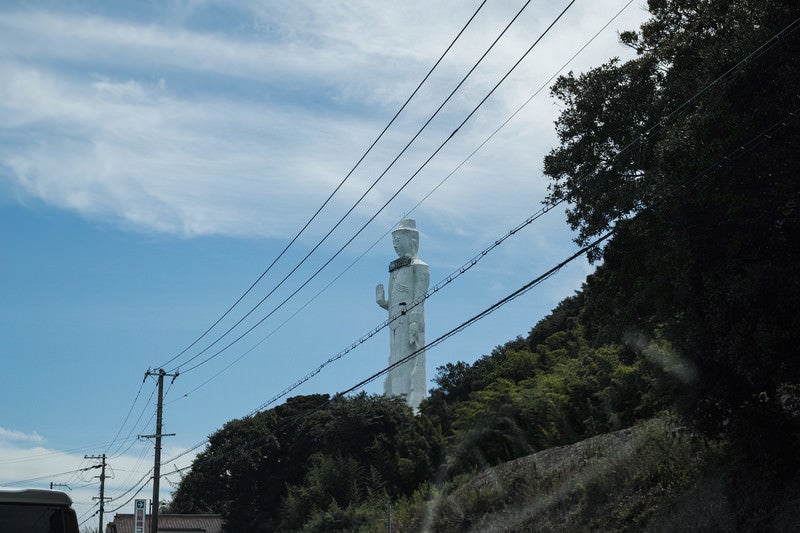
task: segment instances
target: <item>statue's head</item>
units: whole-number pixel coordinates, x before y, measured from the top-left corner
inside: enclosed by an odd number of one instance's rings
[[[400,223],[397,229],[392,232],[393,246],[399,257],[416,257],[419,249],[419,233],[416,227],[415,220],[411,219],[403,219]]]

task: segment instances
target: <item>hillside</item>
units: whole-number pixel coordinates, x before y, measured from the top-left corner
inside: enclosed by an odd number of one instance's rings
[[[763,481],[758,475],[737,477],[731,464],[731,450],[721,443],[709,441],[681,426],[671,417],[661,417],[618,431],[593,437],[574,444],[552,448],[486,469],[443,494],[436,494],[421,507],[405,502],[392,524],[392,531],[487,532],[570,531],[741,531],[741,520],[728,497],[734,484],[739,490],[750,493],[744,506],[768,511],[755,529],[763,531],[791,531],[800,523],[800,477],[779,498],[757,491]]]

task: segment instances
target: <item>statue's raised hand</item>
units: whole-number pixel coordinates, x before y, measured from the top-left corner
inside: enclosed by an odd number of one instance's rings
[[[376,287],[376,301],[380,307],[388,310],[388,303],[385,297],[384,285],[379,283]]]

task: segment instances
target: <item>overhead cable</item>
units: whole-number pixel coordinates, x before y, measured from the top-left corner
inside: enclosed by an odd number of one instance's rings
[[[117,432],[109,445],[107,446],[106,451],[107,455],[112,455],[108,453],[108,452],[113,445],[114,445],[128,420],[140,396],[147,378],[147,374],[145,374],[144,378],[141,383],[133,401]]]
[[[79,472],[82,472],[94,469],[100,468],[100,465],[93,465],[95,466],[86,467],[58,473],[49,474],[32,478],[8,482],[0,483],[0,486],[9,486],[22,485],[51,478],[57,478],[62,476],[69,475]]]
[[[154,385],[153,389],[139,414],[136,421],[132,425],[130,430],[126,436],[113,452],[106,454],[111,458],[116,457],[127,451],[132,445],[132,443],[123,451],[121,451],[124,445],[123,443],[130,441],[133,434],[136,430],[137,426],[141,420],[150,405],[158,387]],[[145,424],[148,424],[152,418],[152,416]],[[134,438],[132,442],[135,442]]]
[[[308,259],[346,219],[381,180],[421,134],[460,88],[530,3],[532,0],[528,0],[517,13],[479,59],[463,77],[460,81],[400,152],[345,213],[323,237],[263,298],[235,323],[215,340],[182,364],[187,364],[200,356],[215,345],[239,325],[255,311],[303,265]],[[254,326],[221,350],[200,363],[184,370],[184,373],[193,370],[223,352],[256,327],[296,294],[320,272],[318,271],[268,315]],[[341,248],[320,270],[328,264],[341,252]],[[353,239],[361,232],[358,232]]]
[[[489,246],[468,260],[461,266],[439,281],[424,294],[406,306],[405,311],[396,313],[352,343],[347,347],[325,361],[316,368],[251,412],[250,415],[262,410],[288,394],[318,374],[328,365],[340,359],[373,337],[394,322],[400,319],[403,314],[407,313],[422,303],[440,290],[454,281],[473,267],[483,258],[509,238],[517,233],[551,210],[553,206],[544,206],[520,224],[495,241]]]
[[[355,234],[351,237],[320,267],[303,283],[265,316],[233,340],[216,352],[190,367],[181,371],[185,374],[203,365],[228,349],[252,331],[271,316],[291,299],[307,285],[340,254],[343,250],[359,236],[364,230],[405,188],[427,165],[471,118],[497,89],[530,53],[534,48],[563,16],[576,0],[572,0],[567,6],[522,55],[506,73],[481,100],[466,117],[426,160],[422,164],[361,227]],[[193,356],[189,361],[193,360],[203,353]],[[258,305],[264,302],[265,297]],[[273,293],[271,291],[267,297]],[[216,342],[223,337],[219,337]]]
[[[601,244],[616,232],[615,228],[610,230],[542,274],[508,295],[434,340],[399,361],[384,368],[336,395],[345,395],[353,392],[407,361],[424,350],[434,347],[487,316],[506,304],[521,296],[554,275],[566,265]],[[767,141],[774,141],[775,135],[778,131],[800,118],[800,108],[796,108],[733,150],[721,157],[701,171],[677,186],[657,202],[638,211],[632,218],[668,200],[677,191],[685,190],[686,186],[702,179],[730,164],[738,157]],[[209,442],[205,440],[164,463],[166,464],[195,450]],[[298,417],[302,419],[319,410],[321,406]],[[189,470],[189,466],[178,471]],[[246,416],[253,416],[253,411]]]
[[[118,511],[130,503],[143,489],[149,485],[150,481],[151,480],[147,479],[130,498],[123,503],[108,512],[109,514],[114,513]],[[130,489],[117,498],[118,499],[130,492],[136,487],[136,485]],[[148,473],[145,477],[150,474]]]
[[[455,167],[435,186],[409,210],[401,218],[406,218],[412,213],[433,194],[472,158],[479,151],[505,127],[538,95],[577,57],[631,5],[634,0],[630,0],[618,11],[586,42],[545,82],[524,102],[512,113],[465,158]],[[246,350],[221,369],[195,387],[168,403],[173,403],[186,398],[215,379],[265,342],[325,292],[348,271],[385,238],[394,229],[393,225],[387,230],[336,276],[318,291],[299,308],[268,334],[260,339],[257,343]],[[557,203],[551,207],[556,207]]]
[[[327,198],[291,240],[267,267],[233,304],[210,326],[198,337],[181,351],[159,367],[164,368],[189,350],[223,320],[264,277],[304,232],[331,200],[384,135],[442,61],[485,5],[487,0],[483,0],[471,16],[410,95],[383,129]]]

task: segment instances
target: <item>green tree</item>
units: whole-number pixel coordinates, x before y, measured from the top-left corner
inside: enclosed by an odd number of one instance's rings
[[[305,473],[305,462],[315,449],[315,443],[305,435],[303,421],[315,414],[317,409],[326,405],[329,399],[326,394],[289,398],[285,404],[249,417],[231,421],[209,438],[209,447],[197,456],[190,471],[182,480],[173,498],[171,510],[175,512],[216,512],[224,515],[230,529],[234,531],[271,531],[275,529],[281,502],[286,490],[286,483],[299,482]]]
[[[539,322],[525,339],[517,339],[498,348],[472,365],[457,363],[441,367],[438,379],[440,387],[431,391],[431,398],[421,406],[424,414],[434,420],[441,416],[446,416],[448,445],[447,474],[451,477],[529,454],[550,447],[574,442],[583,438],[630,425],[651,415],[670,404],[673,392],[660,382],[669,382],[668,376],[639,353],[620,343],[596,345],[587,338],[583,320],[585,300],[592,296],[582,291],[562,302],[548,317]]]
[[[651,18],[639,31],[621,34],[622,42],[636,49],[639,57],[623,63],[616,59],[580,75],[563,76],[553,87],[553,94],[567,106],[556,124],[561,144],[545,158],[545,172],[552,178],[549,202],[570,201],[568,220],[582,243],[614,226],[617,233],[602,253],[604,263],[588,282],[587,319],[597,336],[619,343],[629,331],[664,332],[679,355],[690,360],[697,370],[693,411],[709,429],[720,429],[730,420],[781,419],[775,402],[757,402],[760,393],[773,398],[782,384],[800,382],[795,347],[800,324],[800,286],[795,272],[800,260],[795,243],[800,242],[798,134],[797,122],[790,122],[760,144],[699,182],[687,181],[798,107],[800,31],[782,32],[800,16],[800,5],[793,1],[650,0]],[[680,106],[698,92],[703,94],[689,105]],[[722,76],[735,66],[734,74]]]
[[[176,512],[218,512],[224,514],[230,531],[272,531],[278,529],[304,529],[311,516],[308,511],[315,508],[320,514],[316,519],[347,516],[362,517],[369,514],[370,502],[376,495],[396,497],[413,492],[419,484],[432,477],[441,455],[441,436],[428,421],[415,417],[401,399],[371,396],[362,393],[352,397],[319,395],[291,397],[282,405],[246,418],[231,421],[209,438],[209,447],[197,457],[190,472],[182,479],[170,508]],[[336,513],[330,507],[333,501],[337,507]]]
[[[321,454],[315,454],[310,457],[310,465],[302,483],[290,486],[284,502],[280,530],[301,530],[312,515],[327,512],[332,508],[339,510],[348,508],[352,504],[359,504],[383,485],[379,472],[374,467],[369,470],[355,459],[338,453],[332,456]],[[371,475],[367,476],[368,471]]]

